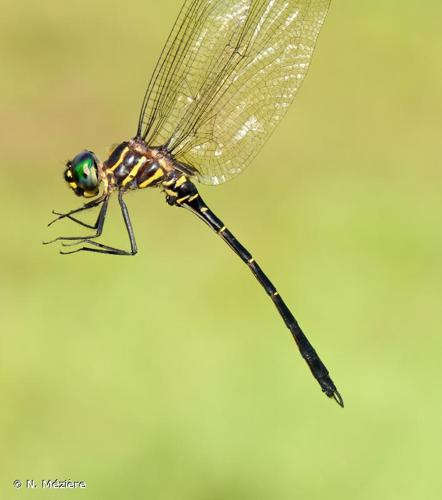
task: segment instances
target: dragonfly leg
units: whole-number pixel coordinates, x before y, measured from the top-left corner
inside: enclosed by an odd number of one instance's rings
[[[88,236],[61,236],[49,241],[44,241],[43,244],[49,244],[58,241],[74,240],[76,243],[88,240],[99,237],[102,233],[106,215],[109,201],[109,194],[104,200],[96,221],[94,225],[88,225],[77,219],[72,217],[70,214],[66,214],[65,216],[86,227],[96,230],[95,234]]]
[[[103,195],[98,198],[87,203],[81,207],[70,211],[66,213],[62,213],[52,210],[53,214],[58,216],[47,224],[50,226],[59,220],[65,218],[67,218],[85,227],[95,229],[96,225],[92,226],[74,217],[73,218],[73,214],[86,210],[93,208],[104,202],[108,195]]]
[[[92,229],[96,229],[96,224],[98,223],[93,224],[89,224],[69,214],[65,214],[52,210],[52,214],[60,216],[52,221],[52,222],[48,224],[48,226],[60,219],[62,218],[66,218],[84,227]]]
[[[343,400],[331,378],[327,369],[303,332],[295,318],[279,294],[277,290],[247,249],[240,243],[224,224],[209,208],[202,199],[193,183],[188,180],[175,188],[177,196],[167,198],[168,203],[186,208],[196,215],[217,233],[247,265],[255,277],[270,297],[293,337],[301,354],[324,393],[330,398],[333,398],[341,407],[345,406]]]
[[[128,210],[123,198],[124,191],[120,190],[118,194],[118,198],[126,228],[129,238],[131,249],[128,251],[109,246],[92,240],[88,238],[73,242],[74,243],[62,243],[63,246],[70,246],[85,243],[93,246],[91,247],[85,246],[69,251],[60,251],[61,254],[65,255],[84,251],[107,254],[114,255],[135,255],[137,252],[137,246]]]

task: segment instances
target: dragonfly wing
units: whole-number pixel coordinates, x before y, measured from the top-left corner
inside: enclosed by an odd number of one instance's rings
[[[152,145],[164,145],[181,162],[192,165],[198,172],[199,180],[206,184],[217,184],[227,181],[243,171],[278,124],[295,96],[307,72],[318,35],[329,7],[329,0],[186,0],[163,50],[147,89],[140,115],[138,135]]]

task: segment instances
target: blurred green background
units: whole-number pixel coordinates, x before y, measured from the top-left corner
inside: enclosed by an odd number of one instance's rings
[[[112,144],[133,136],[145,84],[181,3],[174,0],[160,2],[133,0],[112,4],[103,0],[23,2],[3,0],[0,24],[2,204],[0,382],[0,498],[53,498],[190,500],[307,499],[440,499],[441,414],[442,184],[440,138],[442,128],[441,3],[408,1],[333,2],[306,82],[285,120],[249,169],[236,180],[216,188],[201,187],[205,199],[260,262],[293,310],[330,370],[347,404],[344,411],[322,395],[271,303],[238,258],[215,235],[186,211],[169,208],[158,191],[136,192],[127,198],[140,249],[136,258],[117,258],[88,254],[60,257],[57,246],[42,247],[41,240],[78,231],[69,221],[47,229],[51,209],[69,210],[80,202],[62,182],[63,163],[85,147],[104,157]],[[14,490],[13,479],[52,479],[86,480],[88,489],[76,493]],[[118,209],[114,204],[105,231],[105,242],[123,246],[127,244]]]

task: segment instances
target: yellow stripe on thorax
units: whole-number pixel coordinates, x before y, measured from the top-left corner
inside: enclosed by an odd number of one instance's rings
[[[124,186],[135,178],[139,170],[144,163],[146,163],[147,159],[147,158],[143,156],[140,159],[135,165],[123,181],[121,186]]]
[[[158,168],[153,175],[141,183],[138,187],[140,188],[144,188],[148,186],[156,180],[163,176],[164,174],[162,169],[160,168]]]
[[[129,150],[129,147],[125,147],[121,153],[119,158],[118,160],[113,166],[109,168],[109,171],[113,172],[123,161],[125,156]]]
[[[186,182],[187,179],[186,178],[183,174],[181,177],[179,177],[175,184],[176,189],[177,188],[179,187]]]

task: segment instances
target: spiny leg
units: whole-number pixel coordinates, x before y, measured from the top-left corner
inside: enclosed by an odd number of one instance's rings
[[[72,216],[72,214],[78,213],[82,211],[90,209],[95,207],[102,203],[107,197],[107,195],[103,195],[98,198],[87,203],[81,207],[70,211],[66,213],[60,213],[53,210],[52,212],[54,215],[58,215],[58,217],[49,222],[47,226],[50,226],[56,222],[64,218],[67,218],[85,227],[92,228],[96,228]]]
[[[168,203],[187,208],[200,218],[220,236],[249,267],[253,274],[271,298],[278,311],[292,335],[302,356],[307,363],[313,375],[320,385],[322,390],[329,398],[333,398],[340,406],[344,406],[343,400],[332,380],[327,369],[310,343],[292,314],[274,286],[246,248],[242,245],[226,227],[222,221],[209,209],[200,196],[196,188],[190,181],[186,181],[175,187],[177,196],[167,199]]]
[[[137,246],[128,210],[123,198],[124,191],[120,190],[118,194],[118,199],[129,238],[130,242],[131,250],[127,251],[99,243],[88,239],[74,242],[73,244],[63,244],[63,246],[70,246],[82,243],[93,245],[93,247],[86,247],[86,246],[70,251],[61,251],[60,254],[66,255],[83,251],[116,255],[135,255],[137,252]]]
[[[108,194],[104,200],[96,221],[94,225],[88,225],[69,215],[65,215],[72,220],[84,226],[92,229],[96,229],[95,234],[88,236],[61,236],[56,238],[52,240],[43,242],[43,244],[48,244],[53,243],[60,240],[64,241],[69,240],[79,240],[79,242],[85,241],[89,241],[90,239],[99,237],[102,233],[106,215],[109,201],[109,196]]]
[[[96,224],[98,223],[93,224],[89,224],[79,219],[72,216],[73,215],[65,214],[61,213],[54,210],[52,210],[52,214],[62,216],[56,219],[55,219],[50,223],[47,225],[49,226],[54,222],[60,219],[61,218],[66,218],[84,227],[91,229],[96,229]]]

